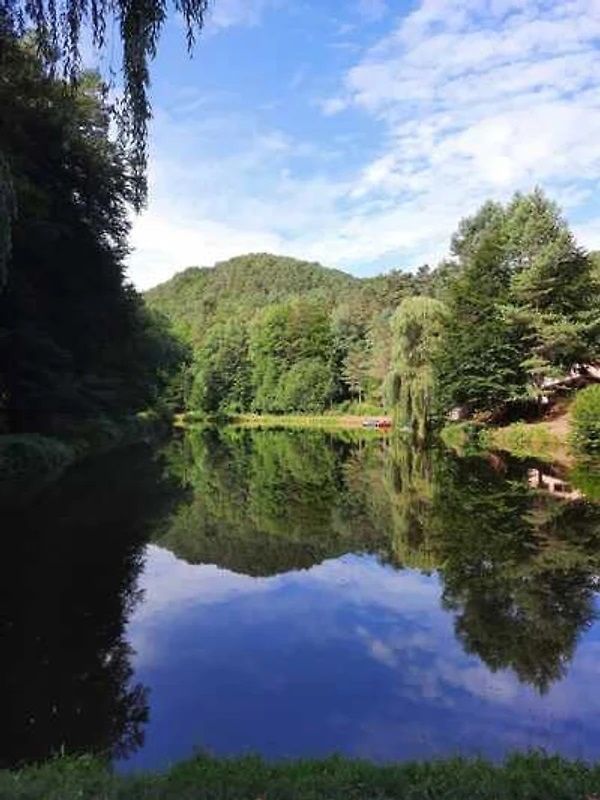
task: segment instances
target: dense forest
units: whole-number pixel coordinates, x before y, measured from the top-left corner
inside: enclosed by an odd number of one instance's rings
[[[363,402],[395,412],[399,420],[423,437],[433,423],[455,408],[463,415],[493,414],[512,405],[541,401],[553,381],[578,370],[583,376],[600,357],[600,271],[598,259],[579,247],[556,206],[538,189],[529,194],[517,194],[506,205],[490,202],[461,222],[450,244],[450,257],[435,267],[422,266],[415,274],[398,271],[363,280],[315,264],[264,254],[247,255],[208,268],[190,268],[146,294],[147,304],[170,318],[176,334],[192,347],[194,355],[188,374],[187,407],[194,411],[228,414],[239,412],[316,412]]]
[[[52,54],[41,54],[29,38],[19,38],[3,16],[0,47],[0,279],[0,432],[13,436],[11,447],[31,433],[71,440],[93,440],[99,430],[116,437],[115,426],[146,409],[186,410],[206,414],[322,412],[328,409],[391,412],[421,438],[450,412],[491,417],[517,404],[540,403],[553,381],[575,371],[585,375],[600,358],[600,260],[579,247],[557,207],[539,190],[514,196],[507,204],[490,202],[461,222],[449,245],[450,256],[438,265],[361,279],[312,263],[265,254],[242,256],[209,268],[189,268],[141,298],[124,277],[131,209],[137,203],[136,172],[125,146],[109,134],[115,114],[98,74],[80,73],[74,86],[56,77]]]
[[[75,89],[53,76],[53,60],[41,58],[30,39],[18,39],[4,19],[0,31],[0,178],[1,227],[0,356],[0,432],[14,435],[8,445],[24,444],[23,434],[38,433],[70,439],[94,435],[91,430],[104,428],[161,402],[185,354],[185,346],[169,334],[166,322],[148,308],[125,278],[124,260],[128,251],[129,214],[134,191],[130,164],[122,147],[109,136],[111,116],[105,88],[95,73],[81,73]]]

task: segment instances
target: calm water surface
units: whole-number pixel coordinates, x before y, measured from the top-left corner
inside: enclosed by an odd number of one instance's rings
[[[5,498],[3,510],[4,551],[0,586],[2,617],[2,764],[41,759],[55,752],[98,752],[112,758],[120,770],[156,769],[203,749],[219,754],[258,752],[273,758],[341,753],[381,760],[464,754],[500,757],[509,750],[537,747],[583,758],[600,758],[600,624],[597,619],[600,564],[600,509],[546,468],[497,458],[460,458],[438,451],[419,453],[383,439],[311,431],[194,431],[158,451],[137,447],[85,464],[33,496]]]

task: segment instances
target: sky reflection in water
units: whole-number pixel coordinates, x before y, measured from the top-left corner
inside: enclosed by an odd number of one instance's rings
[[[441,608],[438,577],[381,565],[374,556],[344,556],[304,570],[266,578],[252,578],[210,566],[189,565],[159,547],[150,546],[141,582],[146,596],[129,623],[128,634],[136,654],[134,664],[137,679],[150,688],[150,717],[144,748],[130,759],[125,768],[155,768],[182,757],[200,747],[219,754],[258,752],[271,757],[319,755],[335,752],[383,760],[472,753],[500,757],[506,750],[539,747],[588,758],[600,756],[600,695],[595,691],[600,661],[600,630],[596,627],[583,636],[567,676],[543,696],[518,680],[510,670],[490,671],[477,657],[466,655],[455,636],[452,615]]]
[[[13,492],[2,503],[4,555],[0,562],[1,706],[4,737],[0,760],[7,767],[61,753],[94,753],[115,760],[119,770],[158,769],[201,748],[220,754],[258,752],[268,757],[327,755],[334,752],[383,760],[480,753],[498,758],[510,750],[539,747],[577,757],[600,758],[600,634],[598,594],[600,567],[600,506],[574,495],[569,499],[540,491],[534,467],[497,456],[460,457],[438,450],[420,452],[383,439],[309,431],[192,430],[155,452],[147,446],[117,452],[79,465],[29,498]]]

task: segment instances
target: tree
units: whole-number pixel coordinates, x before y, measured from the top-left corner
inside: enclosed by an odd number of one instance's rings
[[[439,301],[432,298],[416,296],[404,299],[392,318],[393,353],[391,385],[392,401],[396,418],[401,425],[410,427],[420,440],[424,440],[431,426],[434,409],[434,383],[433,360],[439,346],[439,340],[446,318],[446,307]]]
[[[326,368],[330,381],[333,344],[328,315],[318,303],[305,300],[297,300],[272,306],[257,318],[253,327],[250,340],[250,357],[252,361],[255,409],[259,411],[275,411],[292,410],[291,397],[298,397],[298,383],[302,376],[318,375],[321,389],[325,386],[322,367]],[[332,388],[323,395],[328,401]],[[317,371],[316,362],[322,364]]]
[[[511,269],[510,305],[507,310],[508,317],[527,328],[529,351],[524,363],[535,391],[540,393],[545,377],[565,374],[575,365],[584,365],[596,359],[600,351],[600,314],[590,258],[576,243],[573,236],[555,204],[548,200],[539,189],[528,195],[516,195],[507,208],[505,221],[506,239],[506,257]]]
[[[147,92],[149,84],[149,62],[156,54],[162,28],[170,13],[179,15],[184,20],[188,49],[192,48],[195,38],[204,25],[209,0],[175,0],[170,8],[160,0],[150,0],[144,3],[119,0],[109,3],[92,0],[91,4],[84,0],[39,0],[33,3],[22,0],[3,0],[0,4],[0,29],[3,37],[21,35],[28,29],[33,29],[38,52],[51,62],[53,71],[60,71],[75,86],[80,82],[81,44],[82,30],[91,33],[92,44],[98,50],[103,50],[107,43],[107,30],[112,37],[118,31],[122,46],[123,95],[117,115],[123,143],[128,145],[133,173],[133,201],[139,208],[146,196],[145,170],[147,158],[146,139],[151,110]]]
[[[332,373],[329,365],[319,358],[308,358],[295,363],[288,371],[281,381],[279,389],[279,407],[284,411],[297,411],[311,413],[319,413],[325,410],[332,396],[334,387]]]
[[[468,259],[448,290],[448,317],[440,347],[434,357],[434,365],[439,401],[444,411],[460,405],[470,412],[486,411],[525,395],[526,375],[521,364],[526,353],[520,330],[508,324],[501,310],[501,304],[507,300],[509,288],[509,274],[502,259],[503,233],[501,230],[488,230],[468,255]]]
[[[123,414],[152,404],[172,371],[177,369],[183,353],[163,324],[157,337],[158,318],[143,309],[140,297],[125,280],[123,261],[127,248],[129,203],[133,194],[132,178],[123,149],[109,137],[110,115],[103,86],[95,74],[82,75],[77,92],[66,92],[64,82],[52,79],[29,45],[4,34],[0,38],[0,150],[10,175],[17,213],[10,224],[11,249],[4,289],[0,294],[1,335],[0,340],[0,407],[10,431],[53,431],[68,418]]]
[[[445,270],[448,278],[443,294],[451,310],[448,334],[436,365],[445,410],[459,404],[472,411],[493,411],[513,401],[541,395],[546,377],[564,374],[576,366],[583,367],[597,358],[600,351],[600,312],[589,256],[578,247],[556,207],[538,189],[527,195],[517,194],[506,207],[493,203],[486,203],[476,215],[461,222],[452,243],[456,267],[453,273]]]
[[[211,329],[202,347],[197,353],[191,395],[189,403],[191,410],[200,410],[207,413],[233,413],[248,410],[251,400],[251,369],[248,353],[248,339],[246,329],[233,320],[228,323],[218,324]]]
[[[358,397],[358,403],[362,402],[369,374],[369,358],[368,345],[364,342],[353,346],[347,353],[343,363],[342,377],[348,386],[351,394]]]

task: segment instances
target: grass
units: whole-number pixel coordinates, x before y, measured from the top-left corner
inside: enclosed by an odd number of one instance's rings
[[[521,422],[517,422],[507,426],[498,428],[488,428],[480,434],[480,439],[483,445],[490,449],[504,450],[520,458],[534,458],[549,461],[569,461],[567,443],[554,431],[549,423],[542,422],[529,424]]]
[[[242,414],[229,419],[230,424],[242,427],[275,427],[298,428],[330,428],[360,427],[362,423],[362,418],[348,415],[329,414],[311,415],[268,415]]]
[[[127,776],[114,775],[100,763],[88,758],[64,758],[14,772],[0,771],[0,800],[160,800],[595,800],[600,790],[600,767],[537,754],[511,756],[500,766],[486,761],[461,759],[380,765],[337,757],[321,760],[290,761],[270,764],[257,757],[222,759],[203,756],[176,765],[164,773]]]
[[[191,425],[216,424],[228,424],[240,427],[255,428],[319,428],[323,429],[360,428],[365,418],[386,416],[380,407],[355,404],[346,408],[336,407],[323,413],[315,414],[265,414],[243,413],[226,416],[220,415],[209,415],[196,412],[188,412],[176,415],[174,421],[176,427],[185,428]]]

